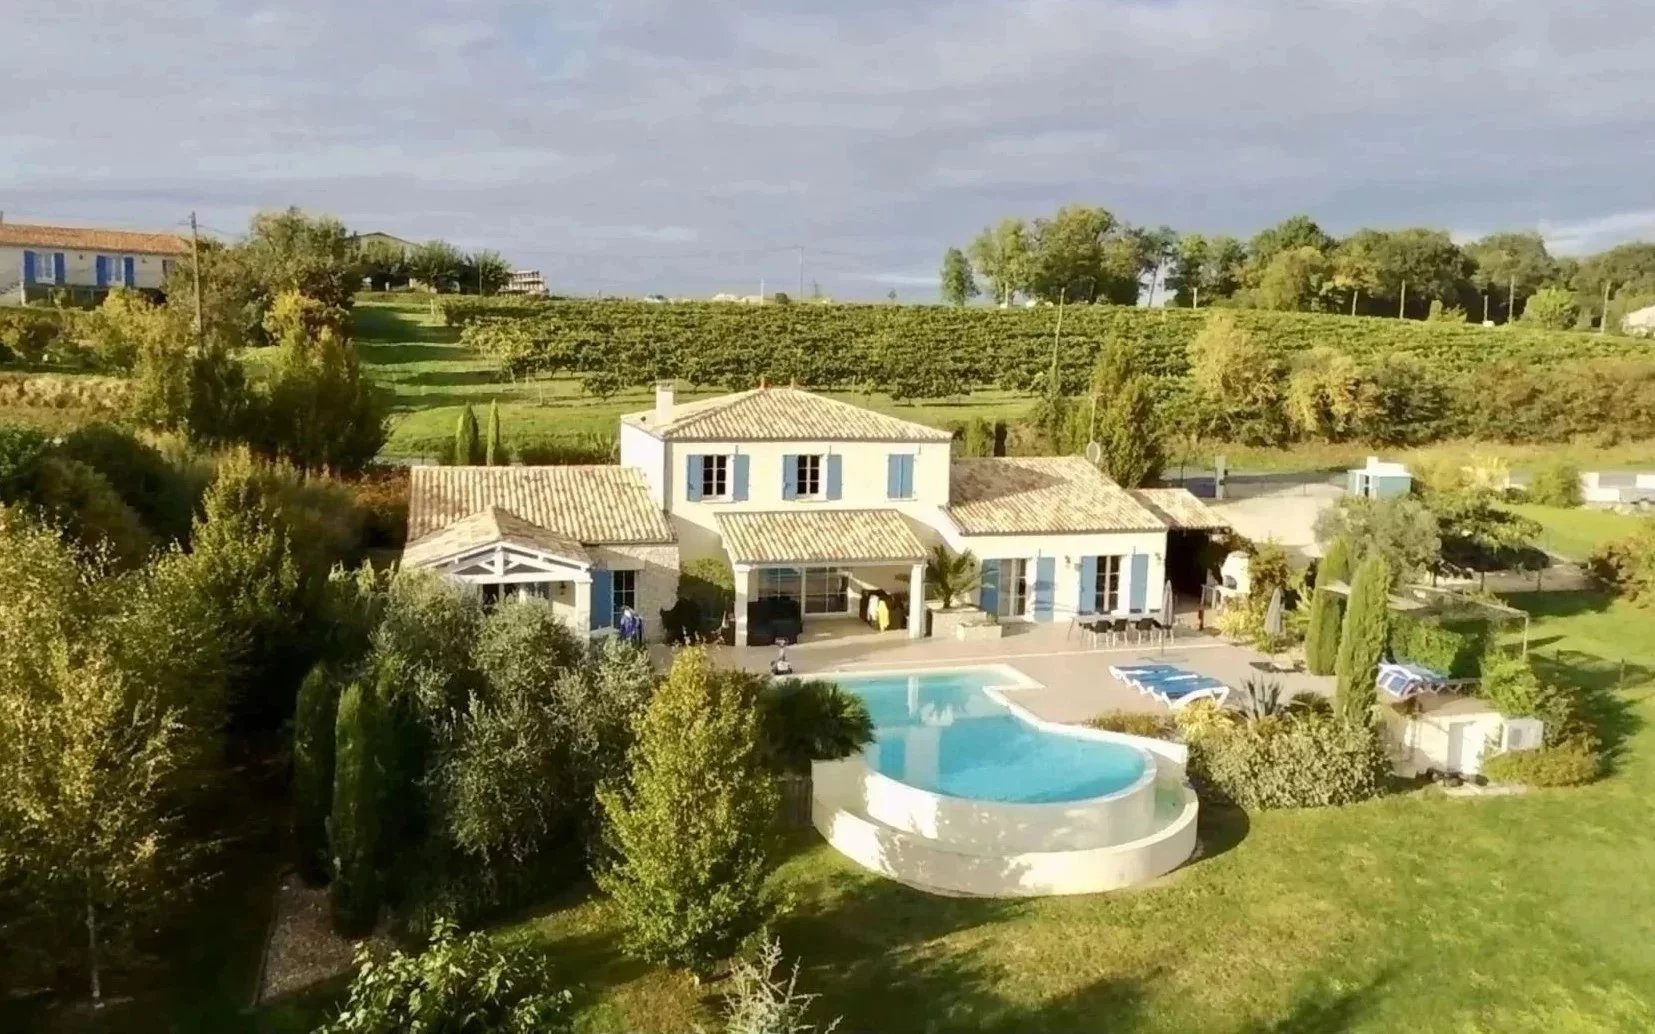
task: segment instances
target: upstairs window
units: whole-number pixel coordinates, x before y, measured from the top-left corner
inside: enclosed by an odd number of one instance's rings
[[[795,456],[795,483],[798,496],[804,498],[820,498],[823,494],[823,464],[821,455],[812,454]]]
[[[729,457],[725,455],[706,455],[701,457],[701,498],[725,499],[729,494]]]

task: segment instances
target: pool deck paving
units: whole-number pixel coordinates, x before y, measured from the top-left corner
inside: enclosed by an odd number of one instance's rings
[[[1109,671],[1111,665],[1154,663],[1173,665],[1216,678],[1232,688],[1230,703],[1236,704],[1248,679],[1280,682],[1283,698],[1303,694],[1332,695],[1334,679],[1302,673],[1263,672],[1253,665],[1270,661],[1269,656],[1190,629],[1169,642],[1148,641],[1090,648],[1081,632],[1065,622],[1008,625],[1001,639],[964,642],[948,639],[910,640],[904,631],[876,632],[853,620],[817,621],[801,642],[787,647],[787,655],[799,677],[821,677],[837,672],[865,672],[883,669],[924,669],[1007,664],[1039,685],[1010,689],[1006,696],[1050,722],[1081,722],[1107,711],[1166,713],[1167,707],[1115,678]],[[768,647],[713,647],[716,662],[766,672],[778,649]]]

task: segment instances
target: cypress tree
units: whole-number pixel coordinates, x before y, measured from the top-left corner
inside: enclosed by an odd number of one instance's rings
[[[1384,557],[1377,553],[1370,553],[1357,569],[1352,581],[1349,601],[1342,626],[1336,666],[1336,709],[1347,722],[1364,724],[1371,722],[1377,697],[1376,682],[1378,666],[1383,657],[1388,635],[1388,591],[1390,583],[1390,567]]]
[[[1340,598],[1326,588],[1329,584],[1348,580],[1350,573],[1350,552],[1347,540],[1341,537],[1333,542],[1318,568],[1315,591],[1312,597],[1306,636],[1306,666],[1313,675],[1329,675],[1334,673],[1337,659],[1342,613]]]
[[[482,451],[477,420],[471,406],[468,404],[463,407],[457,421],[453,459],[454,465],[478,465],[482,460]]]
[[[1127,488],[1137,487],[1157,479],[1165,462],[1165,450],[1159,433],[1154,394],[1149,377],[1131,376],[1107,402],[1100,416],[1096,433],[1101,449],[1100,466],[1114,481]]]
[[[499,411],[497,401],[491,399],[486,426],[484,463],[489,466],[506,466],[507,456],[503,442]]]
[[[353,682],[340,697],[336,726],[337,744],[332,813],[328,828],[334,855],[334,879],[331,890],[333,928],[343,936],[358,937],[372,932],[379,910],[379,884],[375,861],[379,830],[378,809],[380,805],[379,760],[377,747],[379,712],[370,686]]]
[[[298,872],[312,887],[327,884],[330,871],[327,826],[333,795],[337,697],[332,673],[326,665],[319,663],[308,673],[299,690],[295,714],[293,754],[293,806],[292,829]]]

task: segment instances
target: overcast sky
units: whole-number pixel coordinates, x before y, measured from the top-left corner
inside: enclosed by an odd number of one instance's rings
[[[0,208],[8,219],[166,229],[195,209],[212,230],[238,233],[255,210],[292,204],[337,215],[353,228],[501,250],[513,264],[541,269],[555,290],[636,294],[797,289],[799,244],[804,246],[804,279],[832,295],[934,300],[940,253],[1003,214],[1041,215],[1068,201],[1103,204],[1131,222],[1243,235],[1304,210],[1335,234],[1361,226],[1441,225],[1464,237],[1502,228],[1539,228],[1563,253],[1655,236],[1655,7],[1651,0],[1050,0],[1035,2],[860,0],[827,4],[670,0],[396,3],[289,0],[271,5],[193,0],[143,4],[54,0],[12,12],[0,112]]]

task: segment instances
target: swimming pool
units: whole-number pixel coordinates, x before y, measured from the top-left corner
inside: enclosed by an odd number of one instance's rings
[[[881,774],[905,784],[945,796],[1006,803],[1039,804],[1079,801],[1120,793],[1141,782],[1150,763],[1144,752],[1128,745],[1050,731],[1026,721],[986,690],[990,686],[1016,685],[1018,676],[1004,668],[989,667],[930,671],[833,675],[835,682],[864,701],[872,716],[877,736],[864,755],[867,764]]]

